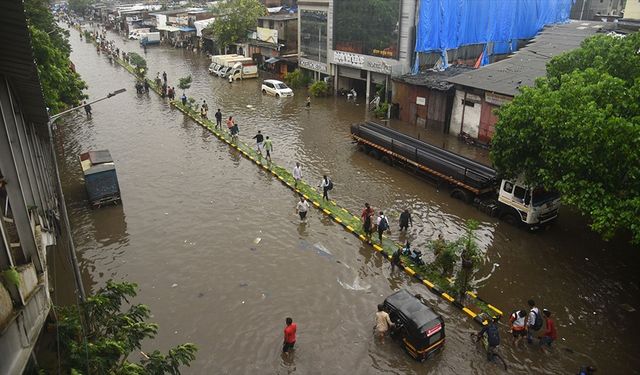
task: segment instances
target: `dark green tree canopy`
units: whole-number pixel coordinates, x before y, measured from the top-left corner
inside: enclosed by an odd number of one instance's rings
[[[640,243],[640,32],[625,37],[600,35],[585,40],[580,48],[552,59],[547,68],[547,76],[538,80],[535,87],[522,89],[522,94],[499,110],[495,136],[492,142],[492,159],[499,172],[508,177],[522,175],[530,184],[539,184],[562,193],[564,202],[574,206],[592,219],[592,228],[602,234],[608,240],[621,230],[630,232],[634,243]]]
[[[213,24],[210,25],[205,29],[212,34],[219,48],[223,50],[231,44],[246,39],[248,32],[256,29],[258,17],[266,15],[268,10],[257,0],[229,0],[219,5],[218,10],[220,15]]]
[[[49,2],[45,0],[25,0],[25,12],[31,36],[34,56],[45,100],[52,114],[58,112],[67,107],[77,105],[86,97],[82,92],[87,86],[81,78],[74,70],[69,57],[71,49],[68,40],[68,32],[58,27],[49,9]]]

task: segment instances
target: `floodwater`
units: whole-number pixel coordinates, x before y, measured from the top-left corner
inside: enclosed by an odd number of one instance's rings
[[[98,53],[72,30],[73,61],[88,85],[91,99],[123,87],[129,91],[93,106],[93,119],[87,120],[80,112],[59,125],[57,132],[63,179],[76,244],[87,289],[95,291],[109,279],[134,281],[141,287],[136,302],[148,304],[161,328],[157,338],[145,344],[144,350],[166,349],[184,342],[197,343],[197,358],[184,374],[415,374],[434,371],[440,374],[499,374],[499,368],[487,363],[468,335],[479,328],[465,315],[400,272],[390,272],[389,263],[318,211],[311,211],[308,223],[301,225],[294,211],[297,198],[288,188],[171,107],[155,94],[136,95],[133,76]],[[327,172],[334,180],[333,198],[356,213],[366,201],[390,214],[393,223],[405,206],[414,210],[414,225],[408,236],[418,248],[441,233],[449,240],[461,236],[465,220],[472,218],[481,222],[478,238],[487,261],[477,275],[479,295],[506,312],[525,307],[529,297],[554,312],[560,338],[551,352],[545,355],[525,344],[515,349],[504,328],[500,352],[509,365],[509,373],[575,373],[580,365],[595,364],[603,374],[635,373],[639,367],[637,317],[639,305],[637,251],[623,241],[603,242],[586,227],[585,220],[565,209],[556,225],[544,233],[531,234],[490,218],[421,180],[357,152],[349,137],[349,125],[366,117],[363,98],[358,105],[346,102],[343,97],[314,99],[310,110],[304,108],[306,93],[298,89],[294,98],[278,99],[260,94],[259,79],[230,83],[207,74],[208,58],[196,53],[164,47],[149,47],[146,57],[151,73],[167,71],[170,84],[177,86],[177,78],[191,74],[194,82],[186,94],[208,102],[211,117],[217,108],[237,119],[241,139],[249,143],[258,129],[273,139],[275,163],[291,167],[298,160],[304,167],[303,179],[314,182]],[[417,364],[391,340],[378,344],[371,335],[376,304],[401,287],[423,295],[446,321],[447,337],[445,350],[432,360]],[[115,160],[123,199],[123,206],[89,209],[77,157],[83,151],[108,148]],[[292,359],[281,358],[282,332],[287,315],[299,324],[296,350]],[[125,51],[143,53],[137,43],[109,34]]]

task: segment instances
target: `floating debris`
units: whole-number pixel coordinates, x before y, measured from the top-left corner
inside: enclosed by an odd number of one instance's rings
[[[253,242],[255,243],[253,244],[259,244],[261,241],[262,240],[261,237],[256,237]]]
[[[179,284],[175,283],[170,286],[173,288],[174,288],[178,286],[178,285]]]

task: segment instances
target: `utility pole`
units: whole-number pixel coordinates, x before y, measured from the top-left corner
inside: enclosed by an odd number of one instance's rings
[[[69,252],[74,273],[74,278],[79,297],[81,302],[86,302],[86,297],[73,239],[67,210],[59,172],[57,157],[55,150],[55,142],[52,128],[55,121],[64,115],[82,108],[86,105],[89,105],[112,97],[127,90],[123,88],[115,91],[102,98],[92,101],[92,102],[75,107],[52,116],[50,116],[48,126],[49,139],[51,144],[51,151],[54,164],[56,183],[56,188],[60,201],[59,203],[61,212],[60,213],[65,229],[65,235],[67,236]]]

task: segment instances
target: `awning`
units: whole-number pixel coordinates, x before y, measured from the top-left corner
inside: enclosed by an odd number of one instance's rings
[[[188,27],[182,26],[183,27],[179,27],[179,31],[185,32],[189,32],[196,31],[196,28],[192,27]]]
[[[279,57],[272,57],[268,59],[264,62],[268,64],[273,64],[281,60]]]
[[[161,31],[174,32],[180,31],[180,28],[172,26],[157,26],[157,30]]]

